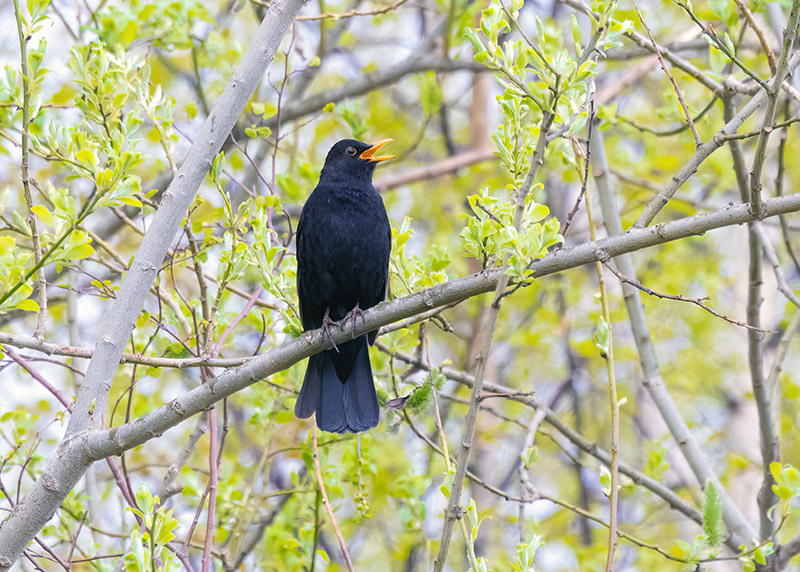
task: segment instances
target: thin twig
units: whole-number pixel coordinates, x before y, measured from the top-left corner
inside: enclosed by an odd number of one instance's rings
[[[578,211],[581,203],[586,193],[588,182],[588,172],[590,160],[590,146],[595,112],[594,105],[595,85],[594,81],[590,81],[587,97],[589,101],[589,111],[585,157],[585,168],[580,191],[575,203],[568,215],[560,234],[565,237],[573,218]]]
[[[795,117],[762,129],[756,131],[752,131],[740,134],[734,134],[722,136],[719,138],[724,141],[739,140],[755,137],[760,135],[763,130],[772,131],[776,129],[783,128],[800,121],[800,117]]]
[[[354,572],[352,561],[343,536],[336,519],[329,501],[321,469],[319,457],[317,430],[315,423],[312,435],[313,457],[319,489],[322,495],[322,501],[330,520],[341,549],[346,566],[349,572]]]
[[[791,9],[784,35],[781,56],[772,81],[767,90],[768,95],[767,104],[762,123],[762,129],[760,133],[750,174],[750,201],[753,212],[760,217],[763,212],[762,185],[761,179],[766,155],[766,148],[772,130],[770,127],[774,124],[777,110],[778,97],[781,92],[781,87],[785,78],[790,70],[789,58],[792,51],[793,43],[796,38],[800,24],[800,0],[793,0]]]
[[[68,411],[72,412],[73,403],[68,400],[60,390],[51,384],[34,368],[27,362],[27,360],[18,354],[10,347],[5,347],[4,350],[6,354],[26,371],[41,385],[51,393]]]
[[[696,146],[702,145],[702,140],[697,131],[689,109],[673,76],[665,64],[660,50],[653,36],[651,31],[647,25],[641,12],[635,0],[633,0],[633,6],[652,44],[653,49],[656,55],[662,69],[667,76],[675,92],[688,125],[694,137]]]
[[[595,268],[599,285],[602,314],[607,330],[607,345],[601,349],[601,355],[605,362],[608,381],[608,389],[611,417],[611,431],[610,490],[608,494],[610,511],[608,549],[605,570],[609,572],[613,572],[617,543],[619,491],[619,410],[620,406],[617,394],[614,360],[613,328],[610,315],[610,307],[603,269],[603,264],[598,260],[595,264]],[[597,240],[595,223],[592,214],[591,200],[587,200],[586,205],[591,241]]]
[[[207,513],[207,518],[203,552],[202,567],[202,572],[209,572],[211,565],[211,549],[214,538],[216,515],[216,496],[218,484],[218,463],[217,456],[218,452],[217,435],[217,422],[216,407],[209,412],[209,475],[208,491],[209,503]]]
[[[767,330],[755,327],[747,323],[732,319],[716,311],[705,304],[705,300],[709,299],[708,297],[698,298],[691,298],[681,295],[674,295],[666,294],[653,290],[642,284],[638,281],[623,274],[617,269],[609,259],[601,261],[620,281],[626,283],[651,296],[659,298],[685,302],[693,304],[698,306],[712,315],[722,319],[730,324],[764,333],[778,333],[774,330]]]
[[[774,75],[777,70],[777,63],[774,53],[767,40],[763,31],[756,21],[752,13],[746,3],[742,0],[734,0],[737,6],[744,16],[748,24],[757,36],[764,52],[767,58],[771,73]]]
[[[22,15],[18,0],[14,0],[14,5],[20,49],[23,103],[22,108],[21,146],[22,153],[21,174],[24,197],[28,213],[27,217],[30,228],[35,263],[37,267],[37,289],[38,307],[37,322],[34,337],[44,340],[47,323],[47,292],[44,268],[42,262],[42,252],[38,227],[38,221],[33,209],[33,202],[30,188],[29,167],[29,137],[28,132],[31,121],[30,114],[30,79],[28,62],[27,43],[30,37],[26,38],[23,29]]]

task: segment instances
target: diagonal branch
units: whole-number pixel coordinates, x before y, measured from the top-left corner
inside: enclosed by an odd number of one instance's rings
[[[78,455],[71,455],[74,445],[84,441],[86,431],[100,426],[101,414],[106,411],[106,401],[126,343],[132,331],[149,289],[188,208],[219,150],[244,109],[276,52],[283,36],[303,4],[303,0],[276,0],[272,5],[242,60],[194,141],[183,164],[167,189],[145,237],[135,255],[133,263],[100,331],[95,349],[63,440],[50,463],[23,501],[18,504],[16,512],[0,525],[0,572],[8,569],[16,560],[30,541],[46,523],[91,463],[84,448]]]
[[[766,157],[766,148],[776,116],[778,100],[783,82],[788,73],[791,69],[789,59],[800,24],[800,0],[793,0],[787,26],[783,32],[784,37],[781,55],[777,68],[769,87],[767,104],[762,123],[762,128],[760,133],[750,174],[750,195],[751,207],[756,214],[760,214],[763,201],[761,194],[762,188],[762,176],[763,168]],[[800,55],[798,51],[792,59],[796,59]]]
[[[493,338],[496,328],[503,297],[510,278],[505,272],[507,264],[499,269],[501,273],[496,282],[494,295],[489,309],[487,322],[484,327],[482,343],[476,360],[477,364],[474,383],[472,387],[468,411],[456,460],[455,474],[446,509],[442,535],[437,556],[434,562],[434,572],[442,572],[446,563],[453,527],[455,520],[461,518],[460,504],[463,484],[472,447],[487,361],[488,361]],[[547,136],[554,119],[552,114],[545,112],[542,118],[539,135],[529,171],[516,195],[513,225],[518,231],[521,225],[526,199],[533,185],[537,172],[543,163],[547,144]]]
[[[426,313],[435,308],[493,291],[502,273],[500,269],[493,269],[452,280],[402,298],[383,303],[364,312],[364,319],[354,328],[334,328],[329,337],[317,329],[269,351],[240,366],[226,370],[208,383],[195,388],[144,416],[118,427],[104,429],[81,435],[70,448],[88,447],[89,459],[96,460],[121,453],[148,441],[221,400],[316,353],[358,336],[395,322]],[[595,262],[604,252],[612,257],[732,225],[740,225],[754,220],[747,204],[739,204],[643,229],[635,229],[596,241],[558,250],[532,263],[530,278],[539,278]],[[800,193],[765,200],[766,217],[800,211]]]
[[[684,166],[670,181],[648,204],[633,226],[635,228],[642,228],[648,226],[677,191],[697,170],[702,163],[712,154],[721,147],[729,136],[735,134],[744,122],[748,118],[767,101],[769,94],[767,90],[761,88],[743,107],[740,111],[725,124],[716,134],[697,149],[692,157]],[[793,55],[786,66],[789,71],[800,65],[800,52]],[[771,126],[774,120],[765,125]]]
[[[667,76],[675,92],[685,118],[694,138],[696,146],[702,145],[702,140],[699,135],[696,128],[689,109],[684,99],[677,83],[665,64],[660,50],[635,0],[633,0],[633,5],[639,19],[646,31],[659,62],[662,69]]]
[[[780,459],[780,450],[774,412],[764,375],[763,354],[763,334],[753,329],[748,329],[748,361],[754,398],[759,419],[759,433],[762,458],[762,485],[757,497],[759,509],[761,538],[766,540],[775,530],[775,520],[770,516],[770,511],[778,499],[772,488],[775,480],[769,467],[771,463]],[[761,239],[755,228],[761,223],[756,221],[748,224],[749,267],[748,276],[747,323],[754,328],[761,328],[760,308],[762,297]],[[738,140],[732,140],[729,145],[740,195],[743,202],[748,200],[750,192],[743,153]],[[733,99],[726,96],[723,100],[723,111],[726,118],[733,114]]]
[[[703,484],[710,479],[716,484],[722,500],[725,524],[738,544],[748,541],[756,535],[747,521],[722,486],[672,398],[662,378],[640,295],[632,285],[623,282],[623,293],[643,373],[643,385],[653,400],[670,432],[699,482]],[[609,233],[622,233],[622,226],[618,210],[608,179],[609,173],[602,132],[594,141],[596,158],[594,175],[606,227]],[[636,273],[632,257],[623,253],[616,260],[621,272],[635,280]]]

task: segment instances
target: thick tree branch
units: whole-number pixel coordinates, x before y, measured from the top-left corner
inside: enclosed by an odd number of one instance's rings
[[[7,570],[18,558],[29,542],[52,516],[57,508],[91,463],[86,449],[74,447],[85,440],[87,430],[97,428],[106,409],[106,401],[125,345],[131,333],[150,287],[185,214],[216,155],[250,99],[278,48],[284,34],[303,4],[303,0],[275,0],[241,62],[200,131],[178,173],[165,192],[160,206],[135,256],[131,267],[101,329],[96,346],[64,438],[55,455],[41,477],[0,528],[0,571]]]
[[[146,442],[186,419],[208,408],[216,402],[290,366],[307,357],[350,339],[394,322],[428,312],[432,309],[493,291],[501,274],[500,268],[455,279],[405,297],[383,303],[364,312],[364,320],[352,328],[333,328],[330,337],[316,330],[268,351],[240,366],[227,370],[209,382],[190,391],[146,415],[121,426],[92,432],[85,445],[90,445],[89,455],[94,460],[118,454]],[[732,225],[739,225],[754,220],[747,204],[739,204],[643,229],[632,230],[596,241],[558,250],[532,263],[530,277],[534,279],[592,263],[606,254],[612,257]],[[800,193],[765,200],[766,217],[800,211]]]
[[[759,529],[762,540],[768,538],[774,531],[776,523],[769,513],[778,499],[772,489],[774,479],[769,468],[770,463],[780,459],[779,443],[771,398],[766,386],[763,361],[763,334],[756,329],[761,327],[760,312],[762,297],[761,241],[755,226],[761,223],[759,221],[748,222],[748,243],[749,251],[748,282],[747,322],[751,327],[748,331],[748,361],[754,398],[759,419],[759,433],[762,458],[762,485],[757,498],[759,509],[760,525]],[[731,140],[729,146],[742,202],[750,200],[752,190],[748,186],[748,180],[743,153],[738,140]],[[733,102],[731,97],[724,97],[723,102],[724,117],[728,119],[733,113]]]
[[[329,89],[319,94],[310,96],[298,102],[288,104],[281,109],[280,122],[288,122],[321,111],[328,103],[337,103],[346,99],[363,95],[371,91],[397,82],[407,75],[428,71],[447,72],[466,70],[474,73],[487,72],[487,67],[472,61],[449,60],[431,57],[427,52],[423,51],[423,55],[414,55],[390,68],[370,74],[348,82],[339,88]],[[264,121],[265,126],[273,128],[278,124],[278,115],[271,117]]]

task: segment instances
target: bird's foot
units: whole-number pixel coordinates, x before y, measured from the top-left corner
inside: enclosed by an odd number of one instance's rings
[[[330,329],[336,322],[331,319],[329,315],[329,308],[326,310],[322,320],[322,324],[321,328],[323,332],[323,335],[327,336],[328,340],[330,341],[334,349],[339,352],[338,348],[336,344],[333,340]]]
[[[351,323],[351,338],[355,338],[355,331],[357,326],[357,322],[360,317],[362,323],[365,323],[364,314],[360,307],[358,302],[355,307],[345,316],[345,323],[349,320]]]

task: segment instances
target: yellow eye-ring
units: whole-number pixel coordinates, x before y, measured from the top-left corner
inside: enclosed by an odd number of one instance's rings
[[[355,156],[357,151],[356,150],[354,147],[348,147],[346,150],[346,154],[349,156]]]

